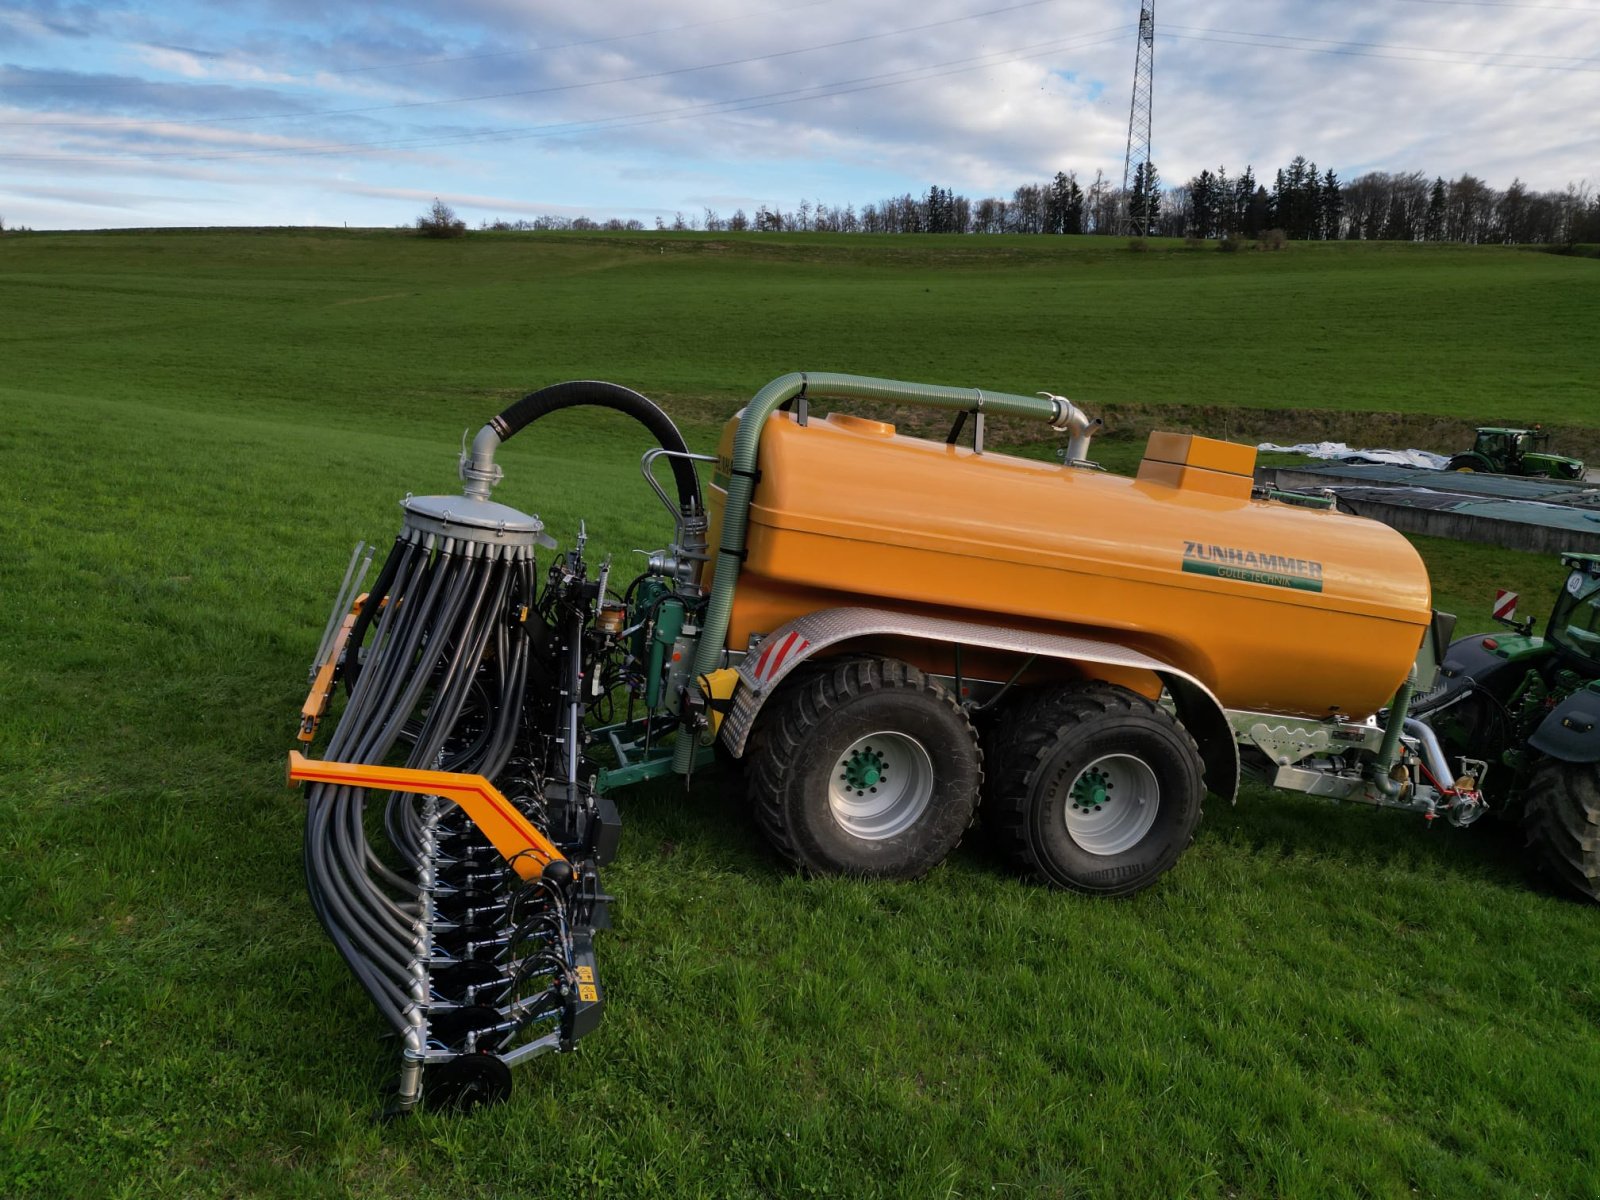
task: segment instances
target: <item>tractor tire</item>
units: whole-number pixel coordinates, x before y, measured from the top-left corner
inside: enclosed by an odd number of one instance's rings
[[[1450,457],[1445,467],[1446,471],[1469,473],[1492,471],[1491,465],[1485,460],[1474,454],[1463,454]]]
[[[1090,683],[1036,696],[1001,717],[986,748],[990,783],[985,800],[985,820],[1000,848],[1020,869],[1067,890],[1108,897],[1128,896],[1150,885],[1174,863],[1191,842],[1203,811],[1203,763],[1193,738],[1170,713],[1136,693],[1105,683]]]
[[[1536,769],[1524,793],[1523,819],[1528,849],[1535,862],[1564,887],[1592,901],[1600,901],[1600,763],[1577,764],[1548,759]]]
[[[952,696],[913,667],[892,658],[853,658],[785,685],[763,712],[747,755],[749,792],[759,827],[782,857],[809,873],[900,879],[917,877],[932,869],[956,847],[973,820],[982,778],[982,756],[972,724]]]

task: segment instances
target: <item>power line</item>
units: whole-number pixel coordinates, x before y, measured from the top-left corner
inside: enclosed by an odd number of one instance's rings
[[[322,74],[341,76],[440,64],[548,53],[567,49],[580,48],[670,34],[749,20],[750,13],[741,13],[734,16],[687,23],[654,30],[642,31],[544,46],[526,47],[515,50],[456,55],[327,71]],[[838,0],[814,0],[813,3],[785,8],[779,15],[785,16],[808,9],[831,5]]]
[[[1477,7],[1495,9],[1557,11],[1562,12],[1584,13],[1600,17],[1600,8],[1563,5],[1505,2],[1505,0],[1399,0],[1398,2],[1436,5]]]
[[[446,63],[539,54],[687,31],[717,25],[748,21],[751,14],[742,13],[735,16],[687,23],[675,26],[544,46],[530,46],[512,50],[436,57],[376,64],[360,67],[323,69],[312,75],[290,76],[287,82],[313,86],[323,76],[344,76]],[[134,80],[129,82],[77,81],[53,83],[6,83],[6,87],[33,88],[117,89],[149,86],[166,87],[192,87],[189,81]],[[837,0],[814,0],[813,3],[784,9],[781,15],[829,5]],[[217,55],[222,61],[260,66],[264,60]]]
[[[1273,39],[1277,41],[1311,42],[1334,46],[1411,51],[1422,53],[1469,54],[1497,57],[1535,58],[1563,62],[1581,62],[1589,60],[1587,55],[1553,55],[1500,50],[1484,51],[1452,47],[1421,47],[1365,42],[1353,42],[1298,35],[1284,35],[1244,31],[1219,30],[1206,28],[1179,26],[1163,26],[1167,28],[1199,33]],[[1283,48],[1295,49],[1301,47],[1288,46]]]
[[[1588,60],[1582,56],[1556,56],[1525,54],[1509,51],[1479,51],[1456,49],[1396,46],[1379,43],[1338,42],[1327,39],[1174,26],[1164,26],[1170,36],[1187,40],[1281,50],[1288,50],[1447,65],[1465,65],[1489,68],[1510,68],[1590,72],[1600,72],[1600,66],[1592,67],[1577,65]],[[1489,57],[1531,57],[1557,59],[1563,61],[1545,63],[1488,62],[1458,58],[1424,58],[1417,54],[1438,54],[1449,55],[1472,54]],[[1314,45],[1290,45],[1284,41],[1234,40],[1241,38],[1276,38],[1318,43]],[[1376,50],[1392,50],[1414,52],[1390,54],[1372,52]],[[1172,32],[1192,28],[1195,32]]]
[[[698,115],[723,115],[883,89],[1047,56],[1065,49],[1087,49],[1125,37],[1125,27],[1116,27],[967,58],[796,89],[650,111],[591,121],[487,131],[436,138],[387,139],[268,150],[207,153],[188,151],[172,151],[118,154],[66,154],[0,155],[0,162],[100,162],[169,160],[216,161],[320,156],[370,150],[408,150],[565,136],[585,132],[605,132],[679,120]]]
[[[877,32],[835,41],[712,63],[589,82],[485,94],[339,109],[287,112],[195,119],[191,124],[262,120],[286,120],[325,116],[362,115],[377,112],[525,97],[592,87],[634,82],[774,60],[829,49],[834,49],[947,26],[1055,3],[1060,0],[1023,0],[1023,2],[923,24]],[[101,124],[97,122],[0,122],[4,126],[70,127]],[[121,84],[113,86],[188,87],[192,84],[146,81],[139,84]],[[16,86],[52,86],[41,84]]]

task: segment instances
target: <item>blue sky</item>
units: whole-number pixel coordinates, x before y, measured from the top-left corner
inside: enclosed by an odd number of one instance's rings
[[[163,225],[407,224],[437,195],[469,221],[554,214],[642,219],[798,205],[802,199],[859,204],[939,183],[972,196],[1000,195],[1064,169],[1121,178],[1138,5],[1077,0],[740,0],[686,0],[676,5],[610,0],[583,6],[492,0],[335,6],[303,0],[159,5],[38,0],[0,7],[0,218],[41,229]],[[1348,178],[1370,169],[1476,174],[1501,187],[1518,177],[1539,190],[1600,181],[1600,0],[1211,0],[1161,0],[1157,7],[1154,159],[1168,184],[1219,164],[1267,174],[1299,152]]]

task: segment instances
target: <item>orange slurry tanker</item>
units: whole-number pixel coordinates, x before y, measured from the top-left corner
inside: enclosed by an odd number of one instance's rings
[[[290,777],[307,785],[306,874],[315,912],[403,1047],[397,1111],[423,1098],[464,1105],[505,1096],[514,1063],[571,1046],[596,1028],[606,999],[593,942],[609,921],[599,874],[619,846],[618,795],[640,780],[712,770],[717,758],[739,760],[749,810],[782,859],[809,871],[899,879],[924,874],[950,853],[977,817],[1021,870],[1047,883],[1091,895],[1122,896],[1151,885],[1190,845],[1206,794],[1231,803],[1243,774],[1281,788],[1472,822],[1483,810],[1483,760],[1448,760],[1439,737],[1410,711],[1415,695],[1440,704],[1440,666],[1453,618],[1432,612],[1427,572],[1409,542],[1385,526],[1255,488],[1252,449],[1188,435],[1154,434],[1135,478],[1109,476],[1088,459],[1096,422],[1066,398],[796,372],[763,387],[727,426],[716,455],[692,454],[667,416],[640,393],[589,380],[537,390],[488,422],[461,457],[461,495],[406,498],[401,532],[372,582],[359,547],[324,630]],[[561,552],[538,518],[494,501],[496,447],[553,411],[603,407],[633,416],[653,438],[642,472],[672,518],[673,538],[630,580],[586,559],[582,531]],[[1065,436],[1059,465],[986,450],[983,423],[996,412]],[[953,424],[942,443],[848,412],[853,401],[946,410]],[[381,807],[386,848],[370,848],[363,811]]]

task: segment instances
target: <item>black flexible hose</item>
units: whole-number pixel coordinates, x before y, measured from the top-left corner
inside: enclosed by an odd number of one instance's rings
[[[379,576],[367,593],[368,600],[358,615],[346,644],[349,648],[349,656],[344,666],[344,676],[347,692],[353,688],[361,666],[356,650],[361,644],[382,598],[386,595],[400,566],[405,539],[403,534],[397,541],[380,570]]]
[[[660,446],[674,454],[669,460],[677,483],[680,505],[687,512],[702,512],[699,482],[693,461],[675,455],[686,455],[690,452],[679,431],[665,412],[643,395],[616,384],[600,381],[570,381],[549,386],[524,396],[489,422],[503,443],[531,423],[553,412],[572,407],[589,406],[609,408],[634,418],[649,430]]]

